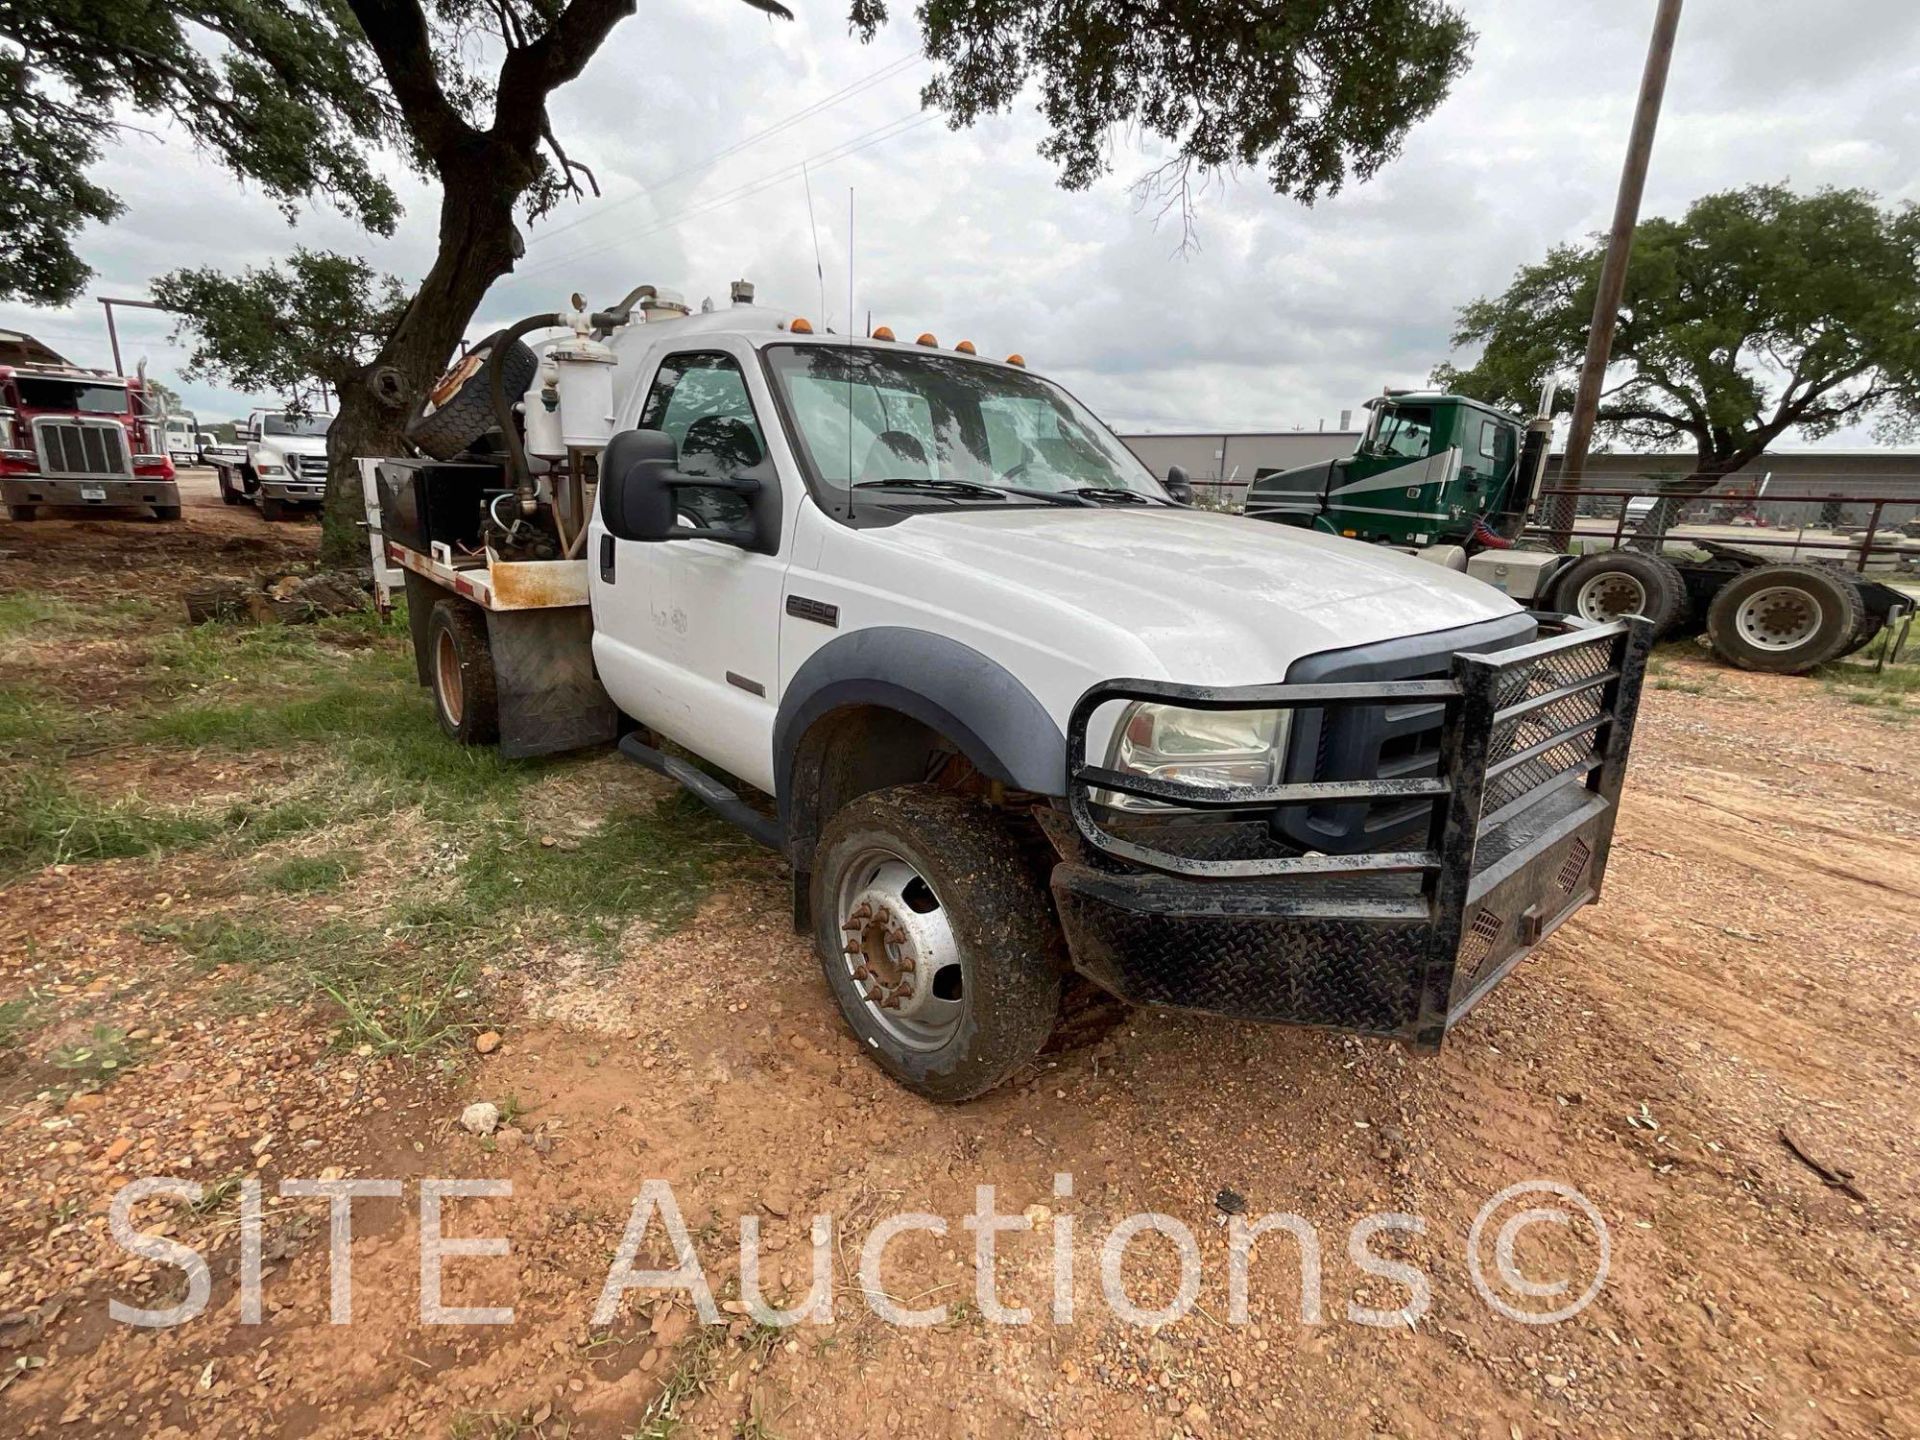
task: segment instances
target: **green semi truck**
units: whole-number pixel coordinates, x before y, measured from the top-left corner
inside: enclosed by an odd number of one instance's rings
[[[1258,472],[1247,490],[1247,516],[1406,549],[1484,580],[1520,601],[1599,623],[1641,614],[1662,634],[1688,628],[1703,630],[1717,655],[1742,669],[1799,674],[1863,647],[1887,625],[1910,621],[1914,603],[1901,591],[1830,563],[1779,563],[1749,549],[1708,539],[1666,540],[1622,525],[1623,542],[1579,557],[1526,537],[1551,439],[1550,389],[1531,422],[1464,396],[1428,391],[1390,390],[1368,402],[1369,421],[1353,455],[1298,468]]]

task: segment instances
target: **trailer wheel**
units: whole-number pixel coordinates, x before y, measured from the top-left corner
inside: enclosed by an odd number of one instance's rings
[[[838,810],[823,830],[810,880],[816,948],[829,986],[848,1024],[880,1067],[906,1088],[938,1102],[960,1102],[987,1092],[1040,1053],[1059,1015],[1063,975],[1055,962],[1057,929],[1044,889],[1001,822],[978,801],[917,784],[868,793]]]
[[[428,625],[429,671],[437,718],[443,731],[456,742],[467,745],[493,744],[499,737],[496,679],[484,618],[475,606],[451,596],[436,601]]]
[[[9,518],[16,522],[24,523],[34,521],[38,514],[38,506],[31,504],[15,504],[9,503],[6,508]]]
[[[1712,648],[1722,659],[1741,668],[1772,673],[1801,674],[1844,653],[1860,625],[1864,608],[1857,585],[1847,577],[1815,565],[1764,565],[1741,573],[1718,591],[1708,608],[1707,633]]]
[[[437,381],[406,429],[407,440],[433,459],[452,460],[496,425],[485,362],[504,332],[497,332],[475,345]],[[518,400],[532,382],[539,364],[532,349],[517,339],[502,357],[504,391],[510,403]]]
[[[1567,568],[1553,588],[1553,608],[1591,622],[1604,623],[1634,615],[1644,616],[1651,624],[1656,637],[1667,631],[1681,617],[1687,601],[1686,585],[1677,567],[1662,557],[1629,550],[1618,550],[1582,558]]]

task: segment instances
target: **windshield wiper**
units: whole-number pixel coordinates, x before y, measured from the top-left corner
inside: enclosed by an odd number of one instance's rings
[[[965,481],[919,477],[902,477],[857,481],[852,488],[856,490],[885,489],[916,491],[959,498],[975,497],[999,500],[1006,498],[1007,492],[997,488]]]
[[[1130,489],[1092,486],[1076,487],[1065,492],[1095,502],[1111,502],[1125,504],[1152,504],[1152,498]]]

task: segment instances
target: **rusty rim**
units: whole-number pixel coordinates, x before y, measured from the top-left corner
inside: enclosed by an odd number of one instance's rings
[[[891,850],[874,846],[857,854],[841,875],[836,911],[843,948],[840,961],[872,1024],[903,1048],[926,1053],[949,1044],[965,1015],[964,977],[959,948],[945,909],[933,888],[909,861]]]
[[[429,394],[429,402],[422,414],[429,415],[449,402],[484,363],[486,352],[482,349],[476,349],[447,371]]]
[[[464,684],[457,649],[450,631],[442,628],[437,637],[435,647],[435,678],[436,692],[442,709],[450,724],[456,728],[461,724],[464,699]]]

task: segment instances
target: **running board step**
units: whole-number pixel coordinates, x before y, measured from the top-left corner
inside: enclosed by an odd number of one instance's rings
[[[636,735],[631,733],[619,739],[618,748],[628,758],[676,782],[718,815],[763,845],[784,853],[786,846],[785,831],[779,822],[756,811],[733,791],[689,762],[645,744]]]

